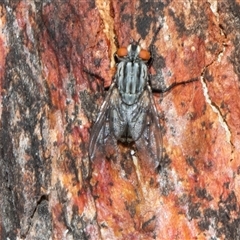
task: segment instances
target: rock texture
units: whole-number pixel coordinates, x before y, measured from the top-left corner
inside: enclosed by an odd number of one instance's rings
[[[105,1],[101,0],[89,1],[41,1],[19,0],[15,1],[1,1],[0,6],[0,114],[1,118],[0,133],[0,233],[1,239],[132,239],[180,239],[240,239],[240,161],[240,52],[240,0],[168,1]],[[113,55],[118,46],[127,46],[132,39],[139,40],[141,45],[146,50],[151,43],[157,28],[161,24],[162,28],[155,40],[153,50],[154,61],[150,70],[153,87],[158,89],[154,96],[162,127],[163,141],[163,157],[159,171],[155,171],[151,164],[146,146],[142,145],[137,149],[135,145],[125,146],[114,141],[103,147],[90,163],[88,156],[89,132],[104,98],[104,87],[109,87],[115,70]],[[176,86],[163,93],[158,92],[176,83]]]

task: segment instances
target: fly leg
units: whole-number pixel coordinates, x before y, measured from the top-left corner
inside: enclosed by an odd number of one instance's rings
[[[180,85],[187,84],[198,81],[200,79],[198,78],[193,78],[179,82],[174,82],[168,86],[165,85],[164,79],[162,75],[162,71],[160,70],[157,71],[159,72],[155,75],[154,76],[150,75],[149,80],[150,78],[150,83],[152,91],[158,93],[163,93],[167,92],[172,89]]]

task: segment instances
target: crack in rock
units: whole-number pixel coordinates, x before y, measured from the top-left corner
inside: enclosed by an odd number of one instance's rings
[[[218,107],[210,98],[208,91],[207,85],[202,75],[200,79],[202,85],[203,93],[207,103],[208,103],[211,108],[212,108],[213,112],[217,113],[219,121],[221,125],[224,129],[226,133],[226,138],[227,142],[231,144],[231,132],[226,122],[226,121],[222,115],[222,114]]]

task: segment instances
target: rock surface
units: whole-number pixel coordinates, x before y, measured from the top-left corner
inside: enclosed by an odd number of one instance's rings
[[[166,0],[156,3],[152,1],[45,1],[18,0],[0,3],[0,112],[1,121],[0,130],[1,165],[0,180],[0,233],[1,239],[139,239],[240,239],[240,212],[239,208],[240,194],[240,55],[240,2],[236,0],[219,1],[215,0],[190,1]],[[152,91],[161,122],[163,139],[163,157],[160,171],[154,171],[145,145],[124,146],[114,141],[105,145],[90,163],[88,156],[89,133],[104,99],[104,87],[109,87],[115,72],[115,67],[113,55],[118,46],[127,46],[131,41],[141,38],[140,43],[146,50],[151,43],[157,28],[161,23],[162,27],[154,42],[153,55],[154,61],[150,70],[154,87],[167,88],[173,84],[178,84],[164,93]]]

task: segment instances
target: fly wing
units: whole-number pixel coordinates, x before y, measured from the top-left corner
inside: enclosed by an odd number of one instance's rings
[[[97,118],[96,121],[93,126],[91,132],[90,142],[89,145],[89,157],[91,160],[93,159],[96,148],[97,145],[101,138],[105,139],[104,138],[109,134],[108,118],[109,113],[109,109],[111,105],[111,99],[113,91],[116,87],[116,86],[115,82],[113,82],[109,89],[106,97],[101,107]]]
[[[159,166],[161,162],[162,158],[162,134],[159,120],[158,115],[158,114],[154,100],[152,95],[151,88],[150,90],[150,98],[151,102],[150,113],[151,120],[153,125],[152,124],[152,129],[150,125],[150,131],[151,129],[154,137],[154,138],[156,146],[156,150],[157,164]]]
[[[142,152],[140,156],[144,156],[152,161],[155,169],[158,168],[161,162],[162,158],[162,136],[160,124],[157,111],[150,86],[147,86],[148,98],[149,103],[146,110],[147,115],[146,116],[146,120],[142,135],[138,141],[136,142],[137,148],[142,150],[143,154],[142,155]]]

